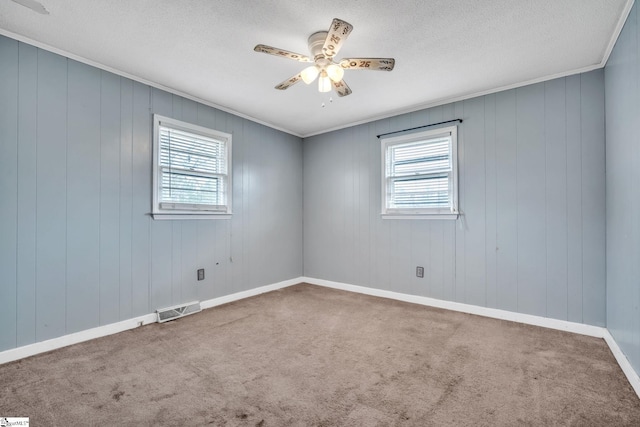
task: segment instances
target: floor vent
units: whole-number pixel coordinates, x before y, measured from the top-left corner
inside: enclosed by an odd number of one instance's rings
[[[158,319],[158,323],[161,323],[179,318],[202,311],[199,300],[198,301],[188,303],[165,308],[157,310]]]

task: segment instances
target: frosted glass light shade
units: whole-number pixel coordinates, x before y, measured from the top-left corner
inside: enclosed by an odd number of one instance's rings
[[[314,65],[306,68],[301,72],[301,77],[304,82],[304,83],[309,84],[314,81],[317,76],[318,76],[319,72],[318,68]]]
[[[319,81],[318,79],[319,85],[318,84],[319,92],[327,92],[331,91],[331,81],[326,72],[323,71],[320,76]]]
[[[344,73],[344,69],[341,67],[335,64],[330,64],[326,69],[327,74],[330,79],[336,83],[341,81],[343,77]]]

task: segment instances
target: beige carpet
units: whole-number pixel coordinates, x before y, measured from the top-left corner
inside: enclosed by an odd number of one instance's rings
[[[299,285],[215,308],[166,324],[155,324],[0,366],[0,416],[29,416],[32,426],[144,425],[311,426],[426,426],[567,425],[586,426],[640,425],[640,403],[603,340],[593,338],[308,285]]]

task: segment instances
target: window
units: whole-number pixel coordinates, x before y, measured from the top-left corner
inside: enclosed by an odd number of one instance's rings
[[[382,213],[384,218],[424,218],[455,219],[458,215],[457,190],[457,126],[432,130],[382,139]]]
[[[153,201],[152,212],[154,219],[172,219],[228,217],[231,213],[231,135],[154,114],[153,157]]]

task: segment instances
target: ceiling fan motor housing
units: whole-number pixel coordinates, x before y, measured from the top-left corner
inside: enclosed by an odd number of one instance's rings
[[[332,62],[326,58],[322,49],[324,45],[328,32],[326,31],[320,31],[312,34],[308,39],[308,47],[310,52],[313,57],[316,64],[322,68],[326,67],[328,65]]]

